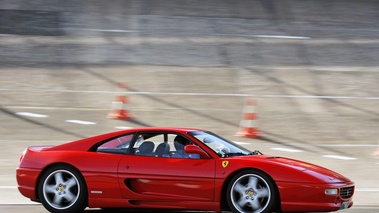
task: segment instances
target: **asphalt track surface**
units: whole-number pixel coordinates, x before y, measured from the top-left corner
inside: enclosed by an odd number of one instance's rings
[[[342,212],[379,212],[379,157],[372,154],[378,150],[379,103],[379,46],[377,16],[378,3],[371,1],[242,1],[191,1],[72,1],[56,2],[0,1],[0,169],[0,212],[47,212],[39,205],[35,205],[18,193],[14,176],[20,154],[28,146],[62,143],[123,128],[142,126],[181,126],[207,129],[242,144],[252,150],[257,149],[266,154],[286,156],[318,164],[342,173],[356,182],[355,206]],[[238,130],[246,98],[254,98],[257,102],[258,128],[264,135],[259,140],[233,136]],[[133,114],[133,119],[124,121],[106,118],[112,103],[118,95],[128,96],[127,110]],[[127,82],[128,90],[116,86],[118,82]]]
[[[42,205],[0,205],[0,210],[3,212],[13,212],[24,211],[27,209],[27,213],[42,213],[46,212]],[[183,211],[179,212],[175,211],[169,211],[147,210],[146,209],[140,210],[125,210],[119,209],[117,210],[111,210],[111,212],[118,213],[158,213],[162,212],[173,213],[200,213],[197,211]],[[378,211],[377,207],[364,206],[360,206],[358,207],[342,211],[340,212],[347,213],[353,213],[370,212],[374,213]],[[110,211],[104,211],[100,209],[87,209],[83,212],[88,213],[106,213]],[[222,212],[225,213],[232,213],[230,212]]]

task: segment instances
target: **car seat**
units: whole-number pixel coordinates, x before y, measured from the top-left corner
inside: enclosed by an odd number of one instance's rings
[[[159,144],[155,151],[155,155],[159,157],[170,157],[170,147],[168,143],[167,143],[164,142]]]
[[[150,156],[154,156],[155,155],[153,151],[155,146],[153,142],[149,141],[144,141],[138,148],[136,152],[136,155]]]

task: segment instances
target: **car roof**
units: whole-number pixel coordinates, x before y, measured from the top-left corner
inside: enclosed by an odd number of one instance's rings
[[[129,128],[124,130],[120,130],[106,133],[90,137],[77,140],[59,145],[46,149],[47,150],[53,151],[58,150],[77,150],[84,151],[88,150],[94,145],[104,140],[134,132],[143,132],[147,131],[156,132],[175,132],[184,134],[190,131],[205,131],[197,128],[192,128],[170,127],[135,127],[133,128]]]

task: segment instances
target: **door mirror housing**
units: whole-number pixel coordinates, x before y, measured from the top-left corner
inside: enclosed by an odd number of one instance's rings
[[[201,156],[201,158],[205,159],[209,159],[210,157],[207,153],[198,146],[194,145],[187,145],[184,147],[184,151],[188,154],[197,154]]]

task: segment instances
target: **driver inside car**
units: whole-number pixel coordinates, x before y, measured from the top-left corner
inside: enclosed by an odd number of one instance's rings
[[[188,154],[184,151],[184,147],[189,144],[191,144],[188,140],[183,137],[179,135],[175,137],[174,142],[174,146],[176,150],[176,151],[172,156],[172,157],[177,158],[200,158],[200,156],[196,154]]]

